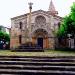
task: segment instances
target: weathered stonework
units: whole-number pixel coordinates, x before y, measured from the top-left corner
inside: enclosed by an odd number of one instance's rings
[[[33,43],[39,44],[38,43],[38,38],[42,38],[43,39],[42,43],[43,41],[43,48],[46,49],[54,49],[55,47],[55,38],[54,40],[55,34],[53,33],[57,31],[59,27],[58,24],[61,20],[62,18],[56,15],[57,14],[53,15],[48,12],[52,12],[51,11],[47,11],[39,10],[37,11],[32,12],[31,17],[31,24],[30,25],[32,26],[29,26],[29,13],[19,16],[15,17],[11,19],[11,31],[10,44],[10,48],[14,48],[17,47],[22,44],[27,43],[25,42],[29,41],[29,38],[31,38]],[[23,23],[21,25],[23,26],[21,27],[20,28],[20,23]],[[29,32],[29,30],[31,27],[31,32]],[[18,37],[21,35],[21,38]],[[21,44],[20,42],[21,40]]]

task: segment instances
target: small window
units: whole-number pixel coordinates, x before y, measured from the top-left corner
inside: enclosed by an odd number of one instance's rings
[[[22,41],[22,35],[19,35],[19,42],[21,45]]]
[[[58,26],[60,29],[60,23],[59,21]]]
[[[22,29],[22,24],[23,26],[22,22],[19,23],[20,29]]]

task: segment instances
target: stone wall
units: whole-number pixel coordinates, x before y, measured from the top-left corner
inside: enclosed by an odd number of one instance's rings
[[[50,39],[49,37],[49,49],[55,49],[55,40],[52,36]]]

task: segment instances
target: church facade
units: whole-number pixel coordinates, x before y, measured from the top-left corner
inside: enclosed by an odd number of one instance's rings
[[[34,11],[30,13],[32,14],[28,13],[27,13],[23,15],[18,16],[13,18],[11,18],[11,31],[10,36],[11,34],[10,39],[10,48],[16,48],[22,44],[23,44],[29,41],[40,46],[44,49],[54,49],[55,47],[55,36],[56,38],[55,33],[57,31],[59,27],[59,23],[60,23],[62,19],[59,15],[58,17],[58,12],[56,11],[52,1],[51,1],[49,6],[49,10],[48,11],[40,10]]]

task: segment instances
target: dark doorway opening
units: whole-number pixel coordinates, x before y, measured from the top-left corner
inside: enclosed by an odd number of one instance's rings
[[[38,47],[39,45],[42,49],[43,47],[43,38],[39,38],[37,39]]]

